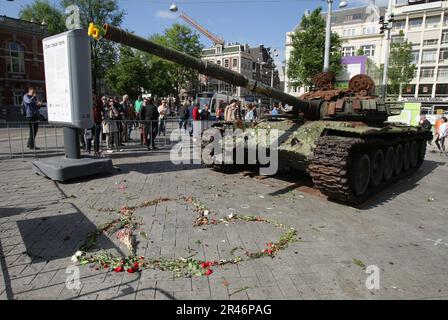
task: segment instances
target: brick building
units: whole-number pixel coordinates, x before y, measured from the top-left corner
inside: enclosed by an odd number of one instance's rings
[[[36,87],[38,95],[45,100],[45,82],[43,58],[42,40],[48,33],[46,25],[31,22],[4,16],[0,16],[0,120],[15,120],[20,119],[20,107],[22,98],[26,91],[28,86],[32,86]]]

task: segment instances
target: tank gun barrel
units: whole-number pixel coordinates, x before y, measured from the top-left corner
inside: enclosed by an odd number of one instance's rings
[[[264,84],[248,78],[241,74],[218,65],[189,55],[156,43],[150,40],[148,40],[109,24],[104,24],[102,37],[111,41],[129,46],[136,49],[155,55],[159,57],[179,64],[193,69],[204,75],[209,76],[236,86],[244,87],[251,91],[276,99],[293,107],[293,113],[297,114],[303,111],[305,118],[310,120],[319,119],[319,104],[312,101],[300,100],[293,96]]]

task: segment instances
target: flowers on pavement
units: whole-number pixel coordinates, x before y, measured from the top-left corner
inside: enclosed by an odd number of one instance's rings
[[[233,248],[230,252],[232,259],[222,259],[218,261],[202,261],[191,257],[172,259],[157,258],[151,259],[146,259],[142,256],[135,256],[135,237],[134,232],[142,223],[137,222],[134,215],[136,209],[155,205],[161,202],[172,200],[167,198],[160,198],[144,202],[138,206],[132,207],[125,206],[119,209],[99,209],[98,211],[118,212],[119,218],[101,226],[94,232],[89,234],[85,242],[81,247],[72,257],[73,262],[79,261],[81,265],[91,264],[92,269],[109,269],[118,273],[123,272],[134,273],[146,268],[170,271],[177,277],[184,276],[209,276],[213,274],[213,268],[229,264],[236,264],[246,260],[259,258],[268,256],[274,258],[276,253],[287,248],[290,243],[297,241],[297,233],[295,229],[275,221],[260,216],[250,215],[240,215],[232,213],[221,219],[210,218],[212,211],[198,200],[191,197],[183,197],[184,202],[193,205],[193,211],[200,213],[193,223],[195,227],[205,227],[209,225],[236,223],[236,221],[266,223],[283,230],[284,232],[277,242],[271,242],[266,244],[264,249],[258,252],[250,252],[241,247]],[[117,239],[125,245],[129,252],[128,257],[119,257],[105,251],[95,255],[89,255],[85,253],[95,245],[97,237],[101,234],[109,235],[117,231]],[[244,256],[235,256],[235,253],[240,250],[244,252]]]

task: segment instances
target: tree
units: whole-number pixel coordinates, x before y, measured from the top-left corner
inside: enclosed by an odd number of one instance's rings
[[[198,79],[198,74],[195,70],[182,66],[178,64],[159,59],[151,56],[148,60],[152,63],[151,66],[156,70],[151,80],[157,90],[166,94],[168,90],[171,90],[176,97],[178,102],[181,89],[186,88],[187,84],[197,83]],[[165,30],[163,35],[156,34],[151,37],[151,40],[167,47],[172,48],[187,54],[198,58],[201,56],[203,47],[199,40],[200,36],[187,26],[175,23],[172,27]]]
[[[356,56],[361,56],[365,55],[365,53],[362,47],[360,47],[356,52]]]
[[[414,77],[414,75],[416,68],[415,64],[413,64],[412,48],[412,44],[407,40],[401,40],[403,41],[392,42],[390,48],[389,65],[387,73],[389,86],[388,87],[388,92],[392,94],[399,94],[402,87],[410,83]],[[404,33],[401,31],[401,36]]]
[[[292,49],[290,58],[288,62],[288,67],[287,74],[293,86],[308,86],[312,85],[312,77],[322,71],[324,59],[325,41],[325,27],[326,23],[321,14],[322,8],[318,7],[308,16],[303,15],[300,26],[295,32],[292,37]],[[330,69],[334,74],[338,74],[342,70],[341,57],[341,47],[342,41],[336,32],[331,34],[330,63]]]
[[[107,23],[115,26],[119,26],[124,18],[125,12],[119,8],[117,0],[61,0],[61,4],[64,8],[70,5],[75,5],[79,7],[80,11],[80,19],[81,27],[87,29],[90,22],[100,25]],[[92,83],[93,82],[93,90],[98,94],[98,79],[103,78],[107,70],[113,66],[118,56],[118,46],[110,41],[99,41],[91,40]]]
[[[23,7],[22,8],[19,13],[19,17],[20,19],[29,21],[33,20],[38,23],[45,21],[48,27],[48,31],[49,35],[54,35],[66,31],[65,23],[63,18],[63,14],[59,8],[51,4],[46,0],[36,0],[36,1]]]
[[[149,75],[150,71],[146,65],[140,53],[126,46],[121,46],[120,49],[119,58],[118,62],[105,73],[105,81],[108,88],[117,94],[127,94],[134,98],[136,98],[141,92],[141,88],[148,88],[149,84]]]

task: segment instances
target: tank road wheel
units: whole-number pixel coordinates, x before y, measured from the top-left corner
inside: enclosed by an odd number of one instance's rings
[[[399,144],[395,147],[394,156],[394,173],[395,175],[399,175],[401,173],[403,165],[403,146],[400,144]]]
[[[412,141],[410,144],[410,165],[413,169],[414,168],[417,166],[419,157],[419,153],[417,141]]]
[[[379,185],[383,177],[384,167],[384,154],[382,150],[378,149],[372,153],[370,157],[371,164],[370,183],[371,186],[375,187]]]
[[[419,164],[417,165],[420,165],[424,160],[426,152],[427,141],[423,139],[418,142],[419,148],[419,158],[418,160]]]
[[[355,196],[362,196],[366,191],[369,184],[370,178],[371,168],[369,156],[366,154],[362,154],[355,159],[351,171],[351,185],[353,192]]]
[[[405,171],[409,170],[410,166],[411,159],[410,148],[410,143],[406,142],[404,145],[403,154],[403,171]]]
[[[390,179],[394,172],[394,151],[393,147],[388,147],[385,153],[384,165],[384,169],[383,176],[385,181],[391,180]]]

